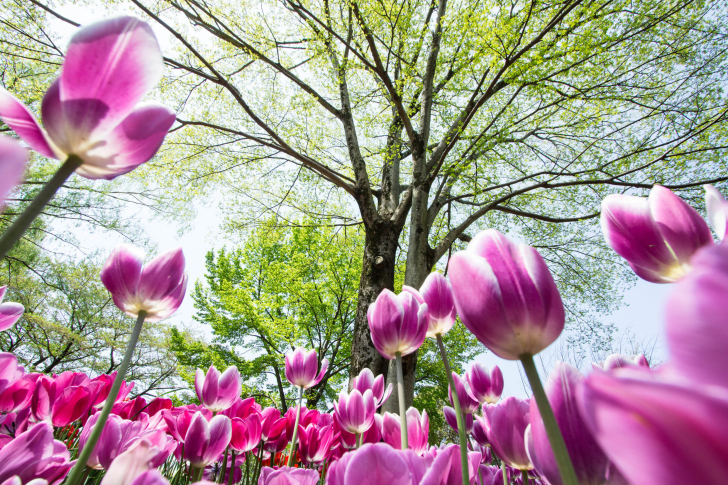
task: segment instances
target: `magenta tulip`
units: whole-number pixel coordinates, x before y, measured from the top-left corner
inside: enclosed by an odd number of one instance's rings
[[[728,475],[728,443],[725,438],[728,431],[728,390],[715,386],[698,387],[692,381],[674,380],[668,377],[633,369],[622,369],[612,373],[595,371],[585,380],[579,402],[581,415],[600,446],[629,483],[644,485],[670,485],[723,483]]]
[[[360,434],[365,432],[373,425],[376,408],[376,403],[372,393],[369,389],[362,395],[358,390],[354,389],[348,394],[343,391],[339,394],[339,400],[334,402],[335,412],[336,418],[343,429],[351,433]]]
[[[342,458],[330,465],[327,477],[327,485],[359,485],[363,483],[374,485],[419,485],[426,471],[425,460],[410,450],[403,451],[396,450],[386,443],[365,444],[355,452],[346,453]]]
[[[258,485],[317,485],[319,478],[319,473],[314,470],[297,468],[283,467],[276,469],[268,467],[263,467],[259,478]]]
[[[434,338],[437,335],[443,335],[451,329],[455,322],[457,314],[456,313],[452,289],[450,282],[440,272],[434,272],[429,274],[420,288],[417,294],[421,299],[420,303],[425,303],[427,306],[427,317],[428,327],[426,336]],[[414,294],[414,290],[409,287],[403,286],[403,291],[409,291]]]
[[[458,429],[456,412],[453,408],[448,406],[445,406],[442,408],[446,423],[458,434]],[[474,430],[474,417],[473,413],[463,413],[465,432],[467,434],[471,434]]]
[[[270,441],[278,440],[281,435],[285,433],[287,420],[283,417],[281,417],[279,410],[272,407],[264,409],[261,413],[261,425],[262,427],[261,438],[264,443]]]
[[[260,405],[256,403],[254,398],[250,397],[245,399],[237,398],[233,404],[227,409],[221,412],[232,419],[236,417],[244,419],[252,414],[261,412]]]
[[[177,441],[184,442],[187,431],[196,412],[200,412],[205,419],[209,420],[212,418],[212,414],[209,410],[205,409],[201,411],[195,411],[177,408],[173,411],[165,410],[162,411],[162,416],[166,424],[168,433]]]
[[[111,294],[117,307],[130,316],[137,317],[140,311],[146,312],[146,321],[158,321],[173,314],[181,304],[186,290],[187,278],[185,271],[185,260],[181,248],[171,250],[159,255],[147,264],[143,265],[144,254],[139,248],[128,245],[120,245],[112,253],[107,260],[101,272],[101,280]]]
[[[310,424],[318,424],[318,420],[320,413],[317,409],[309,409],[305,406],[301,406],[301,411],[298,425],[305,428]],[[296,406],[288,409],[285,415],[286,423],[286,432],[288,436],[293,436],[294,427],[296,423],[296,418],[298,407]]]
[[[11,353],[0,353],[0,392],[4,391],[7,388],[12,385],[23,377],[25,373],[23,367],[18,365],[17,357]]]
[[[24,306],[18,303],[9,302],[3,303],[3,299],[7,290],[7,286],[2,286],[0,289],[0,331],[4,331],[12,327],[21,317],[24,311]],[[0,164],[0,178],[2,175],[2,167]],[[0,191],[0,196],[2,195]]]
[[[607,458],[591,435],[578,410],[577,396],[585,379],[578,370],[562,362],[557,362],[545,386],[545,390],[559,426],[580,484],[600,484],[605,482],[609,463]],[[553,485],[562,485],[562,479],[536,403],[533,399],[530,405],[530,425],[526,433],[526,442],[528,454],[536,470]]]
[[[621,256],[626,259],[630,266],[639,277],[654,283],[672,283],[683,277],[690,268],[690,259],[701,247],[712,244],[713,239],[707,224],[695,210],[668,189],[655,184],[648,198],[616,194],[609,195],[602,202],[601,225],[607,243]]]
[[[28,151],[13,139],[4,136],[0,136],[0,208],[4,207],[6,199],[16,185],[21,181],[28,158]],[[0,294],[0,301],[2,300]]]
[[[168,485],[168,483],[158,482],[159,478],[153,473],[158,470],[153,470],[152,462],[159,451],[159,450],[148,441],[143,439],[136,442],[125,451],[115,458],[109,467],[102,480],[100,485]]]
[[[489,441],[497,456],[503,460],[509,465],[522,470],[531,470],[533,466],[526,451],[524,440],[524,433],[529,423],[530,405],[530,400],[524,400],[513,397],[509,397],[499,403],[486,406],[484,410],[489,428]]]
[[[199,400],[205,407],[214,412],[219,412],[228,409],[240,396],[242,389],[242,379],[236,366],[230,366],[221,374],[214,366],[210,366],[206,375],[201,369],[197,369],[195,376],[195,390]]]
[[[174,113],[166,107],[155,104],[137,104],[161,79],[163,68],[161,52],[151,28],[145,23],[132,17],[117,17],[92,24],[78,30],[71,39],[60,76],[49,88],[44,97],[41,110],[46,131],[41,127],[27,107],[5,90],[0,88],[0,118],[24,140],[33,150],[46,157],[64,160],[73,154],[84,162],[75,171],[85,177],[111,179],[128,172],[150,159],[158,150],[175,119]]]
[[[38,423],[27,431],[19,435],[13,440],[6,444],[0,451],[0,483],[14,476],[18,476],[24,484],[33,479],[43,479],[51,483],[59,483],[66,475],[71,466],[69,462],[70,454],[65,445],[60,441],[54,440],[52,426],[47,423]]]
[[[455,385],[457,395],[460,406],[463,413],[467,414],[475,412],[478,408],[480,404],[478,400],[473,395],[468,383],[464,380],[456,373],[452,372],[453,381]],[[452,388],[449,385],[448,390],[448,394],[451,404],[453,404]]]
[[[610,354],[605,360],[603,366],[603,370],[612,370],[625,367],[639,367],[650,368],[646,358],[641,354],[633,358],[628,357],[620,354]]]
[[[56,398],[52,408],[52,422],[54,426],[59,427],[65,426],[81,418],[88,412],[92,405],[95,394],[93,390],[89,387],[81,386],[74,386],[63,389]]]
[[[251,413],[248,417],[243,419],[236,417],[231,419],[232,432],[230,446],[238,452],[245,453],[254,449],[260,443],[262,434],[262,424],[260,415],[257,413]]]
[[[494,404],[500,399],[504,386],[504,382],[502,373],[498,366],[494,365],[490,370],[484,365],[476,362],[470,368],[465,375],[466,380],[470,386],[470,390],[473,396],[482,404]]]
[[[307,389],[316,385],[322,380],[328,367],[328,359],[323,359],[320,372],[317,375],[318,365],[317,355],[315,349],[307,352],[302,348],[298,347],[291,353],[285,355],[285,371],[286,377],[291,384],[300,388]]]
[[[422,479],[419,483],[421,485],[461,485],[463,482],[463,471],[461,465],[459,445],[451,444],[438,452],[433,462]],[[476,479],[481,457],[479,452],[470,452],[467,456],[469,483],[474,484]]]
[[[367,390],[371,390],[375,399],[377,402],[377,408],[381,407],[384,402],[386,402],[392,392],[393,386],[390,382],[385,391],[384,384],[384,376],[380,375],[375,378],[373,372],[368,368],[364,368],[357,377],[354,378],[352,382],[352,389],[356,389],[363,394]]]
[[[419,304],[415,297],[410,292],[404,292],[397,295],[384,288],[375,302],[369,306],[367,317],[373,343],[380,354],[387,359],[395,359],[396,354],[407,355],[417,350],[423,344],[427,331],[427,306]]]
[[[232,427],[230,419],[227,416],[221,415],[214,416],[209,422],[200,412],[196,412],[192,419],[184,439],[184,457],[188,460],[193,467],[202,468],[218,460],[221,455],[230,442],[232,435]]]
[[[509,360],[516,360],[525,355],[535,355],[553,342],[563,330],[565,315],[560,295],[553,279],[543,259],[534,248],[524,245],[516,245],[497,231],[490,229],[476,235],[465,250],[455,253],[450,260],[450,275],[458,314],[465,325],[478,340],[500,357]]]
[[[408,432],[408,441],[409,449],[421,456],[428,450],[429,425],[429,418],[426,411],[421,414],[416,408],[410,407],[406,413]],[[386,412],[385,411],[382,422],[382,436],[383,440],[395,449],[401,449],[401,429],[400,416]]]
[[[725,239],[726,232],[728,231],[728,203],[721,193],[711,185],[705,185],[705,200],[708,216],[708,220],[721,241]]]
[[[479,445],[484,447],[490,445],[489,438],[489,434],[490,426],[486,419],[484,419],[480,416],[474,415],[474,419],[472,431],[472,435],[474,439]]]
[[[298,434],[299,444],[299,452],[301,456],[301,461],[305,464],[319,466],[322,462],[328,458],[336,437],[334,433],[333,426],[326,426],[319,428],[314,424],[310,424],[305,428],[300,425]]]

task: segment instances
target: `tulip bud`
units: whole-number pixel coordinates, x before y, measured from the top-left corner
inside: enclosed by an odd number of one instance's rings
[[[285,355],[285,369],[286,377],[291,384],[300,388],[307,389],[316,385],[323,379],[328,367],[328,358],[322,361],[321,369],[317,376],[318,365],[317,356],[315,349],[307,352],[302,348],[298,347],[291,353]]]
[[[409,449],[413,451],[418,455],[422,456],[428,450],[429,424],[429,418],[426,411],[421,414],[416,408],[410,407],[406,413],[408,433],[408,443]],[[401,420],[399,416],[385,411],[382,423],[382,436],[383,440],[395,449],[401,449]]]
[[[385,390],[384,385],[384,376],[380,375],[375,378],[372,371],[368,368],[364,368],[357,377],[354,378],[352,382],[352,389],[357,389],[362,394],[367,390],[371,390],[375,399],[377,402],[377,408],[381,407],[391,395],[394,386],[390,383]]]
[[[238,370],[236,366],[230,366],[221,374],[214,366],[210,366],[206,375],[201,369],[197,369],[195,376],[195,390],[199,400],[205,407],[214,412],[218,412],[226,410],[231,407],[236,400],[239,399],[242,388],[242,381]]]

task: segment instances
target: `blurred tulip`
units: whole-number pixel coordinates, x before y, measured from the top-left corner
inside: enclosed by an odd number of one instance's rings
[[[641,354],[633,358],[628,357],[620,354],[611,354],[604,360],[603,369],[608,371],[625,367],[642,367],[649,368],[649,365],[645,357]]]
[[[376,403],[371,390],[367,390],[363,395],[355,389],[348,394],[343,391],[339,394],[339,400],[334,402],[336,417],[342,428],[351,433],[360,434],[365,432],[373,425],[376,408]]]
[[[450,444],[438,452],[433,462],[420,482],[420,485],[461,485],[463,482],[463,472],[461,464],[459,446],[455,444]],[[474,485],[481,458],[480,453],[474,452],[469,452],[467,458],[469,483]]]
[[[232,427],[230,419],[226,416],[222,415],[215,416],[209,421],[198,411],[192,418],[184,440],[184,455],[185,459],[189,460],[191,465],[196,468],[203,468],[209,464],[217,461],[230,442],[232,434]]]
[[[195,376],[195,390],[199,400],[206,407],[214,412],[219,412],[228,409],[240,396],[242,389],[242,381],[238,370],[236,366],[230,366],[221,374],[214,366],[210,366],[206,376],[201,369],[197,369]]]
[[[533,466],[525,449],[524,434],[529,423],[530,401],[509,397],[497,404],[486,406],[484,410],[489,428],[489,441],[497,456],[509,465],[522,470],[531,470]]]
[[[419,485],[426,471],[425,460],[416,455],[412,450],[396,450],[386,443],[365,444],[355,452],[347,453],[337,461],[331,464],[327,476],[327,485],[359,485],[363,483],[374,485]]]
[[[486,419],[484,419],[480,416],[474,415],[474,420],[473,424],[472,435],[476,442],[481,446],[490,446],[489,438],[488,438],[490,426]]]
[[[187,278],[185,271],[185,260],[181,248],[171,250],[161,254],[143,266],[144,253],[139,248],[129,245],[120,245],[112,253],[107,260],[101,272],[101,281],[112,295],[115,305],[128,315],[136,318],[141,310],[146,312],[145,321],[157,321],[172,315],[181,305],[186,290]]]
[[[427,330],[427,306],[419,304],[413,295],[407,291],[396,295],[385,288],[377,298],[375,302],[369,306],[367,317],[373,343],[380,354],[387,359],[395,359],[396,353],[405,356],[415,351],[423,344]]]
[[[0,413],[13,413],[25,408],[30,404],[33,392],[36,386],[36,382],[41,374],[34,373],[32,374],[27,374],[0,393]]]
[[[17,357],[11,353],[0,353],[0,392],[4,391],[7,388],[12,385],[23,377],[24,373],[23,367],[18,365]]]
[[[301,461],[305,464],[318,466],[329,457],[330,451],[336,437],[333,430],[333,426],[326,426],[320,428],[313,424],[309,424],[306,428],[300,425],[298,437],[300,441],[299,446]]]
[[[621,256],[626,259],[630,266],[639,277],[654,283],[672,283],[683,277],[690,268],[690,259],[701,247],[712,244],[713,239],[707,224],[696,211],[671,191],[659,185],[654,185],[648,198],[616,194],[609,195],[602,201],[601,226],[607,243]]]
[[[565,315],[560,295],[552,277],[542,257],[534,248],[524,245],[516,245],[497,231],[490,229],[477,234],[468,245],[467,250],[455,253],[450,260],[450,276],[458,314],[465,325],[481,342],[501,358],[515,360],[525,355],[535,355],[553,342],[563,330]]]
[[[728,431],[728,390],[715,386],[698,387],[691,381],[674,380],[668,377],[631,369],[622,369],[612,373],[595,371],[585,380],[579,402],[581,415],[594,437],[611,461],[630,483],[642,485],[723,484],[728,473],[728,443],[725,438]]]
[[[607,458],[594,439],[579,413],[576,395],[581,392],[584,378],[578,370],[562,362],[557,362],[545,386],[545,390],[562,434],[579,482],[585,484],[601,484],[605,482],[609,463]],[[561,476],[536,403],[533,399],[530,405],[530,424],[526,432],[526,443],[528,455],[539,474],[547,479],[551,485],[562,485]]]
[[[705,200],[708,216],[708,220],[721,241],[725,239],[725,236],[728,229],[728,203],[721,193],[711,185],[705,185]]]
[[[457,434],[458,432],[457,419],[456,412],[453,408],[448,406],[443,406],[443,412],[446,422]],[[474,417],[472,413],[464,413],[464,422],[465,430],[466,434],[471,434],[474,429]]]
[[[480,404],[488,403],[493,404],[499,400],[503,391],[504,386],[504,382],[502,373],[498,366],[494,365],[490,370],[483,364],[476,362],[470,368],[465,375],[465,377],[470,386],[471,393]]]
[[[408,440],[409,449],[421,456],[428,450],[429,425],[429,418],[426,411],[421,414],[416,408],[410,407],[407,411],[406,415],[408,431]],[[385,412],[383,417],[382,428],[382,436],[383,440],[395,449],[401,449],[401,421],[399,416],[391,413]]]
[[[162,74],[163,62],[157,41],[149,25],[133,17],[118,17],[101,21],[81,28],[71,38],[60,77],[50,86],[43,99],[41,110],[46,130],[41,127],[27,107],[5,90],[0,88],[0,118],[34,150],[45,157],[65,160],[71,155],[79,157],[83,163],[75,170],[78,174],[91,179],[111,179],[128,172],[150,159],[158,150],[175,119],[175,115],[169,108],[155,104],[137,104],[156,85]]]
[[[263,467],[260,474],[258,485],[317,485],[319,478],[319,474],[316,470],[283,467],[276,469],[268,467]]]
[[[9,302],[3,303],[3,299],[7,290],[7,286],[0,286],[0,331],[4,331],[12,327],[21,317],[24,311],[24,306],[18,303]],[[3,168],[0,162],[0,180],[2,180],[2,172]],[[0,197],[2,196],[2,187],[0,187]],[[0,152],[0,161],[2,161],[2,155]],[[2,145],[0,143],[0,150],[2,149]],[[0,198],[0,204],[2,203],[2,198]],[[0,141],[3,139],[0,136]]]
[[[232,430],[230,446],[238,452],[245,453],[252,450],[257,447],[261,440],[262,430],[262,423],[259,413],[253,413],[245,419],[236,417],[232,418],[231,422]]]
[[[364,368],[357,377],[354,378],[352,382],[352,389],[356,389],[363,394],[367,390],[371,390],[375,399],[377,402],[377,408],[381,407],[384,402],[386,402],[392,392],[393,386],[390,382],[385,391],[384,384],[384,376],[380,375],[375,378],[372,371],[368,368]]]
[[[285,359],[285,371],[286,377],[291,384],[300,388],[307,389],[316,385],[322,380],[328,367],[328,359],[323,359],[320,371],[317,376],[318,364],[317,355],[315,349],[307,352],[301,347],[297,347],[292,353],[286,354]]]
[[[28,150],[12,139],[4,136],[0,136],[0,208],[4,207],[6,199],[16,185],[21,181],[28,158]],[[2,300],[2,294],[0,294],[0,303]],[[2,314],[1,307],[0,308],[0,314]],[[0,290],[2,293],[3,286]]]
[[[100,485],[167,485],[167,483],[159,483],[158,471],[152,468],[152,461],[154,457],[159,451],[148,441],[143,439],[136,442],[128,449],[115,458],[104,475]],[[154,474],[155,470],[158,474]]]
[[[481,403],[477,400],[473,395],[467,382],[462,379],[457,373],[452,372],[453,381],[455,385],[457,395],[462,412],[466,414],[472,413],[476,411]],[[448,394],[451,404],[454,406],[451,387],[448,385]]]
[[[51,483],[60,482],[67,474],[71,466],[69,451],[61,441],[54,440],[52,426],[47,423],[38,423],[27,431],[19,435],[13,440],[6,444],[0,451],[0,483],[14,476],[18,476],[22,482],[26,483],[33,479],[43,479]]]

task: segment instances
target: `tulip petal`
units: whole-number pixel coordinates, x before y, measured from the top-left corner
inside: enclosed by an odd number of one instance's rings
[[[0,209],[4,204],[5,200],[15,186],[21,181],[28,158],[28,151],[14,140],[4,136],[0,136]]]
[[[139,282],[138,293],[139,299],[143,301],[155,301],[163,298],[180,285],[184,278],[185,274],[185,260],[182,248],[174,248],[159,255],[147,264],[146,264],[142,270]]]
[[[383,444],[367,444],[358,449],[348,463],[345,471],[343,483],[348,484],[362,483],[362,477],[366,477],[367,482],[377,484],[400,485],[414,485],[410,470],[406,463],[393,448]]]
[[[321,364],[321,369],[319,373],[315,378],[309,387],[311,387],[319,384],[324,377],[328,368],[329,363],[328,359],[324,358]]]
[[[136,296],[143,263],[144,254],[141,249],[131,245],[124,244],[117,247],[111,254],[105,263],[100,275],[101,281],[113,296],[120,299],[125,303]]]
[[[210,443],[203,457],[205,464],[216,462],[230,442],[232,435],[232,427],[230,419],[226,416],[222,415],[217,415],[211,419],[209,423]]]
[[[705,199],[708,216],[708,220],[721,241],[725,238],[726,232],[728,232],[728,203],[720,192],[711,185],[705,185]]]
[[[0,86],[0,118],[26,143],[35,151],[41,155],[48,158],[58,159],[59,157],[53,148],[53,145],[45,131],[39,124],[27,107],[5,89]]]
[[[131,485],[135,479],[143,474],[151,468],[151,462],[158,451],[153,447],[149,441],[142,439],[139,440],[127,450],[116,457],[101,481],[101,485]]]
[[[0,331],[4,331],[12,327],[20,318],[23,314],[24,310],[24,306],[18,303],[9,302],[0,304]]]

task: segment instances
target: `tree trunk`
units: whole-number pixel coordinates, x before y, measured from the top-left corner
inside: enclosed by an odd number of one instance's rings
[[[386,380],[388,366],[387,360],[379,354],[372,342],[367,319],[367,311],[370,304],[374,302],[384,288],[394,290],[394,274],[399,233],[400,231],[394,228],[392,222],[380,220],[371,227],[366,227],[365,243],[356,317],[354,327],[350,376],[349,385],[350,390],[353,379],[365,368],[371,369],[375,376],[383,374]]]

